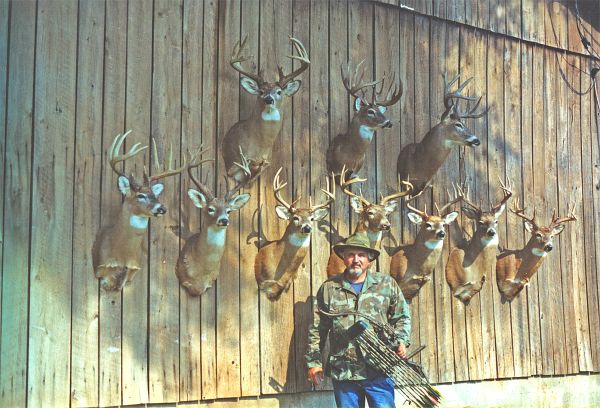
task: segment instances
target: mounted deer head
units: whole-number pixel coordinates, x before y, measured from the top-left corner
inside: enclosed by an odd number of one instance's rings
[[[398,187],[398,191],[385,197],[382,195],[379,203],[372,203],[365,199],[362,193],[358,195],[349,190],[350,186],[355,183],[366,181],[365,179],[354,178],[350,180],[346,180],[345,176],[346,172],[344,168],[340,175],[340,184],[345,194],[349,196],[352,209],[358,214],[358,220],[353,235],[360,233],[366,233],[372,248],[380,247],[383,232],[391,230],[391,223],[388,218],[389,214],[396,210],[398,202],[397,200],[407,195],[411,192],[412,185],[407,182],[401,182],[407,189],[403,192],[401,187]],[[336,254],[332,252],[329,258],[327,268],[327,274],[329,278],[341,273],[345,268],[344,262]]]
[[[444,73],[445,94],[444,99],[445,110],[442,116],[440,122],[425,135],[421,142],[409,144],[402,149],[397,159],[397,170],[401,179],[412,181],[416,194],[430,184],[435,174],[442,165],[452,150],[453,146],[477,146],[481,143],[478,138],[465,124],[465,119],[472,118],[479,118],[487,114],[489,108],[476,114],[476,111],[481,101],[481,97],[477,98],[462,95],[462,92],[472,79],[468,79],[454,91],[449,90],[459,79],[458,75],[448,83]],[[472,108],[468,108],[466,112],[461,112],[458,107],[458,100],[477,101]]]
[[[188,195],[195,206],[201,210],[204,222],[203,229],[189,238],[186,242],[179,256],[176,267],[176,274],[181,284],[191,296],[199,296],[207,290],[217,278],[220,271],[220,266],[226,240],[226,234],[231,212],[241,209],[250,199],[250,195],[246,193],[237,195],[243,183],[237,183],[233,188],[229,189],[225,177],[226,192],[222,198],[215,196],[207,186],[196,179],[191,171],[203,163],[213,159],[199,160],[204,151],[200,150],[195,154],[190,156],[188,167],[188,172],[190,179],[196,186],[197,190],[192,188],[188,189]],[[240,167],[249,174],[249,168]]]
[[[539,269],[548,253],[554,248],[553,238],[563,232],[566,222],[578,220],[574,213],[574,203],[570,204],[567,217],[558,217],[555,209],[553,210],[552,221],[547,227],[539,226],[535,221],[535,208],[532,217],[524,216],[525,209],[519,207],[519,201],[515,200],[512,212],[523,219],[525,228],[531,235],[525,247],[519,250],[505,250],[498,256],[496,264],[496,274],[498,287],[504,301],[512,301],[529,282],[531,278]]]
[[[390,275],[396,279],[403,293],[406,300],[410,302],[418,293],[423,285],[429,281],[442,253],[444,240],[447,234],[445,228],[458,217],[458,211],[446,212],[450,207],[463,198],[460,194],[456,194],[455,198],[441,208],[436,207],[438,215],[429,215],[426,209],[420,210],[412,206],[409,202],[415,199],[418,195],[411,197],[406,203],[407,208],[412,211],[407,214],[410,221],[420,227],[413,244],[399,246],[391,259],[390,266]]]
[[[241,42],[236,42],[230,61],[230,65],[243,76],[240,81],[241,86],[249,93],[257,96],[255,107],[249,118],[238,122],[230,128],[223,139],[222,146],[222,153],[228,176],[234,178],[236,182],[251,183],[269,164],[274,143],[281,130],[283,117],[282,107],[286,99],[296,93],[301,85],[301,81],[294,79],[309,67],[310,62],[307,51],[299,40],[290,36],[290,41],[297,54],[288,56],[290,59],[300,61],[300,66],[289,74],[285,75],[282,68],[278,65],[279,79],[275,82],[266,82],[261,72],[255,74],[244,69],[241,64],[251,58],[244,55],[247,37]],[[242,161],[242,151],[248,160],[251,173],[249,176],[236,165]]]
[[[131,158],[148,147],[141,147],[139,142],[132,146],[126,154],[120,155],[124,140],[130,134],[131,130],[122,135],[117,135],[109,148],[108,155],[109,163],[112,169],[118,176],[118,187],[125,198],[118,216],[113,223],[102,228],[97,235],[92,251],[95,276],[100,279],[100,286],[106,290],[121,290],[126,283],[131,281],[136,273],[141,267],[143,251],[145,251],[148,221],[150,217],[164,215],[168,210],[157,200],[164,188],[164,184],[156,182],[163,178],[180,174],[186,168],[185,160],[180,168],[174,169],[170,161],[168,170],[149,177],[144,170],[143,177],[143,183],[139,183],[135,180],[133,175],[127,176],[117,168],[117,164]],[[154,155],[156,167],[160,168],[155,144]]]
[[[327,188],[322,190],[327,197],[325,202],[306,208],[299,208],[295,206],[299,198],[288,204],[281,196],[281,191],[287,184],[280,181],[281,167],[273,180],[273,189],[276,200],[280,203],[275,209],[278,217],[288,221],[288,225],[283,236],[279,240],[270,242],[259,250],[255,260],[255,275],[259,288],[266,293],[269,300],[277,300],[283,292],[288,290],[298,271],[308,251],[310,244],[310,237],[315,223],[327,216],[329,204],[335,200],[335,181],[327,179]]]
[[[386,76],[380,80],[368,82],[363,82],[365,72],[362,60],[355,68],[351,74],[350,62],[341,65],[341,74],[344,86],[350,95],[355,98],[354,108],[355,114],[346,133],[337,135],[331,143],[326,154],[328,170],[336,175],[340,175],[343,167],[350,174],[358,172],[362,167],[364,162],[366,151],[372,139],[377,128],[392,128],[392,122],[384,115],[388,107],[398,102],[402,94],[402,82],[399,83],[399,88],[395,83],[395,74],[391,75],[389,88],[385,89]],[[365,96],[365,88],[372,88],[372,100],[367,100]],[[376,90],[379,83],[380,89]]]
[[[508,200],[512,195],[512,188],[508,179],[505,185],[500,179],[503,196],[500,202],[487,211],[482,211],[480,207],[468,200],[468,192],[465,193],[457,186],[463,196],[463,202],[467,205],[462,207],[463,213],[477,225],[472,237],[460,248],[453,248],[450,253],[445,272],[447,281],[452,291],[454,297],[460,300],[464,305],[468,305],[471,299],[481,290],[486,278],[486,274],[490,273],[495,266],[499,241],[497,227],[499,218],[504,211]]]

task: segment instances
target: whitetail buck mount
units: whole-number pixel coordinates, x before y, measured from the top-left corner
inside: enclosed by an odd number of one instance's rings
[[[297,55],[289,55],[290,59],[300,61],[300,66],[289,74],[285,75],[282,68],[278,66],[279,79],[275,82],[268,82],[264,80],[262,72],[255,74],[244,69],[241,64],[251,58],[244,55],[247,37],[243,41],[236,43],[230,60],[230,65],[243,76],[240,80],[241,86],[249,93],[257,96],[254,108],[249,118],[239,121],[228,130],[223,139],[221,149],[227,174],[237,182],[250,183],[270,164],[271,156],[274,143],[282,128],[283,116],[283,107],[287,99],[296,93],[301,85],[301,81],[294,79],[309,67],[310,63],[307,51],[299,40],[290,37],[290,41]],[[250,175],[235,165],[246,159],[249,163]]]
[[[190,180],[196,185],[197,190],[192,188],[188,189],[188,195],[193,204],[202,211],[204,226],[202,230],[187,239],[179,256],[176,266],[176,274],[180,283],[191,296],[199,296],[210,288],[219,275],[221,262],[226,241],[226,234],[230,221],[231,212],[239,210],[250,200],[250,194],[245,193],[237,195],[243,184],[238,182],[233,188],[229,189],[225,177],[226,192],[222,198],[215,196],[209,188],[195,178],[192,169],[198,167],[204,162],[210,161],[213,159],[199,160],[204,151],[200,150],[194,155],[190,155],[188,162],[188,172]],[[245,168],[247,175],[250,169]]]
[[[461,191],[463,198],[463,203],[467,205],[462,207],[462,213],[475,223],[476,227],[472,237],[460,246],[452,249],[450,253],[445,272],[447,281],[454,297],[458,299],[466,306],[476,294],[480,292],[488,274],[492,272],[496,264],[496,260],[499,243],[498,226],[498,219],[504,211],[507,203],[512,195],[510,179],[505,184],[500,181],[503,196],[500,202],[488,211],[482,211],[481,206],[469,201],[468,194]]]
[[[343,192],[349,196],[352,209],[358,214],[358,220],[353,235],[359,233],[365,233],[369,240],[369,244],[371,248],[380,248],[383,233],[391,230],[391,223],[388,216],[398,208],[398,200],[411,192],[410,183],[403,183],[408,189],[404,191],[399,191],[387,196],[382,195],[379,203],[373,203],[364,198],[362,194],[356,194],[349,190],[350,186],[355,183],[366,181],[365,179],[354,178],[350,180],[346,180],[345,175],[345,168],[340,175],[340,184]],[[327,276],[330,278],[344,271],[345,267],[343,260],[332,251],[329,258],[327,266]]]
[[[446,229],[460,214],[456,211],[445,212],[453,205],[462,199],[458,194],[454,199],[441,208],[437,208],[438,215],[428,214],[426,209],[420,210],[414,207],[408,201],[406,205],[409,210],[408,217],[411,222],[419,226],[418,232],[413,244],[399,246],[391,257],[390,266],[390,274],[398,283],[406,300],[410,302],[419,292],[424,285],[429,282],[441,256],[445,239],[447,235]]]
[[[459,79],[458,75],[449,82],[444,74],[444,87],[445,91],[444,100],[445,110],[439,123],[430,130],[419,143],[413,143],[404,147],[399,154],[397,162],[397,170],[401,180],[408,180],[413,184],[415,194],[421,191],[430,184],[435,174],[442,165],[455,146],[480,146],[480,140],[465,124],[465,119],[472,118],[480,118],[488,113],[488,108],[476,114],[476,111],[483,97],[478,98],[462,95],[462,92],[472,79],[468,79],[454,91],[449,90]],[[477,101],[472,108],[468,107],[466,112],[461,112],[458,107],[458,100]]]
[[[102,228],[97,235],[92,250],[93,264],[95,275],[100,281],[101,287],[106,290],[121,290],[127,282],[131,282],[135,274],[141,268],[143,256],[147,252],[146,241],[148,223],[150,218],[164,215],[168,210],[157,200],[165,186],[157,181],[168,176],[178,175],[186,168],[185,159],[181,167],[174,169],[171,162],[167,171],[153,175],[149,177],[144,169],[142,185],[135,181],[133,175],[127,176],[117,168],[117,164],[131,158],[148,147],[135,143],[126,154],[119,155],[124,141],[131,131],[121,135],[117,135],[111,145],[108,152],[109,163],[112,169],[118,176],[118,187],[124,198],[120,211],[113,223]],[[158,161],[155,144],[154,155],[156,167],[160,168]]]
[[[337,176],[341,174],[343,167],[351,175],[358,172],[363,166],[367,150],[374,136],[375,131],[379,128],[392,128],[392,123],[385,115],[387,107],[396,104],[402,95],[402,81],[398,87],[395,83],[395,75],[391,74],[389,87],[385,90],[385,76],[380,80],[368,82],[363,82],[365,72],[362,60],[351,73],[350,63],[341,65],[341,74],[344,86],[348,93],[355,98],[354,107],[355,113],[346,133],[337,135],[330,144],[326,154],[327,168]],[[368,102],[365,96],[365,88],[372,89],[372,98]],[[379,83],[380,89],[376,90]]]
[[[288,221],[288,225],[283,235],[279,240],[270,242],[261,248],[255,257],[255,278],[260,289],[265,292],[268,299],[273,301],[279,299],[283,292],[287,291],[296,277],[310,246],[310,239],[315,223],[327,216],[329,204],[335,200],[335,180],[327,178],[327,188],[322,190],[328,199],[323,203],[309,206],[309,208],[301,208],[295,207],[300,198],[289,204],[281,197],[281,191],[287,184],[280,181],[281,167],[274,178],[273,187],[275,198],[280,204],[275,209],[278,217]]]
[[[496,263],[496,275],[498,288],[501,293],[503,301],[512,301],[529,282],[532,277],[541,266],[548,253],[554,249],[554,237],[560,234],[564,229],[564,223],[577,220],[574,211],[574,205],[570,204],[567,217],[558,217],[554,209],[551,222],[547,227],[539,226],[535,221],[535,208],[531,217],[526,217],[524,208],[519,208],[519,201],[515,200],[512,212],[523,219],[525,229],[532,235],[524,248],[517,250],[504,250],[498,257]]]

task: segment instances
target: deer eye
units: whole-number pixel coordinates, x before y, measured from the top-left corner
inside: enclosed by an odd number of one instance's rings
[[[536,238],[541,239],[542,239],[542,234],[538,233],[535,234]]]
[[[370,211],[367,213],[368,217],[372,217],[376,214],[372,211]]]
[[[296,224],[300,222],[300,218],[298,216],[294,216],[292,219],[295,224],[296,222]]]
[[[281,89],[280,91],[279,89],[277,92],[277,95],[281,95],[282,93]]]
[[[208,210],[207,210],[209,214],[214,214],[216,210],[214,207],[208,207]]]
[[[232,210],[228,208],[226,210],[227,215],[228,214],[230,214]]]
[[[434,228],[432,223],[427,222],[425,225],[426,225],[427,230],[433,230],[433,228]]]
[[[455,126],[456,128],[461,130],[464,129],[464,125],[461,123],[459,122],[455,124]]]
[[[148,197],[144,194],[137,194],[137,199],[140,200],[146,200],[147,198]]]
[[[375,115],[375,110],[371,108],[370,107],[367,111],[368,115],[371,116]]]

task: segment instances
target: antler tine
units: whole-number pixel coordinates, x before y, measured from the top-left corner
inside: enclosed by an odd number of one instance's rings
[[[455,105],[454,99],[461,99],[469,101],[474,101],[478,98],[462,95],[461,93],[468,84],[472,81],[473,77],[469,78],[462,83],[455,91],[450,91],[450,89],[456,82],[460,78],[459,74],[454,77],[448,84],[447,81],[446,73],[444,73],[445,92],[444,93],[444,105],[447,110]]]
[[[460,197],[463,202],[469,206],[475,211],[478,213],[481,213],[481,205],[477,205],[471,201],[470,202],[469,196],[470,190],[468,186],[467,185],[466,189],[461,186],[457,184],[456,183],[453,187],[453,188],[455,192],[455,197]]]
[[[552,228],[566,222],[573,221],[577,220],[577,219],[574,212],[574,203],[569,203],[568,214],[568,216],[564,217],[558,217],[557,214],[556,209],[553,210],[552,219],[551,223],[549,228]]]
[[[512,190],[512,184],[510,178],[507,177],[506,181],[506,185],[498,176],[498,178],[501,188],[503,192],[503,197],[500,203],[493,207],[493,210],[497,210],[511,198],[513,193]]]
[[[288,58],[300,61],[301,64],[299,68],[287,75],[283,75],[283,70],[279,67],[278,69],[280,78],[278,83],[281,88],[284,88],[287,84],[291,80],[307,69],[310,64],[309,56],[307,51],[303,44],[297,39],[293,37],[289,36],[290,43],[292,44],[294,49],[298,55],[288,55]]]
[[[408,209],[424,218],[428,218],[429,216],[426,211],[426,208],[422,211],[412,206],[409,201],[405,201],[405,204]]]
[[[481,95],[477,100],[476,104],[475,105],[472,109],[468,108],[466,109],[468,109],[467,113],[457,112],[457,113],[461,119],[474,118],[474,119],[483,117],[484,116],[489,112],[490,108],[489,106],[485,109],[479,113],[475,113],[482,99]]]
[[[515,198],[513,202],[513,206],[510,210],[516,215],[522,218],[531,223],[537,228],[537,224],[535,222],[535,217],[536,213],[535,208],[534,208],[532,217],[527,217],[524,213],[525,209],[524,208],[520,208],[519,203],[520,205],[520,200],[517,196],[517,198]]]
[[[325,203],[315,205],[314,207],[311,201],[310,206],[310,210],[312,211],[329,206],[335,199],[335,175],[332,171],[331,178],[326,176],[326,189],[321,188],[321,191],[326,194],[327,199]],[[333,186],[333,188],[330,187]]]
[[[291,210],[295,203],[299,200],[295,200],[291,205],[286,202],[281,196],[280,191],[288,184],[287,182],[281,183],[280,178],[280,174],[283,169],[284,168],[280,167],[275,176],[273,182],[273,187],[275,199],[289,210]]]
[[[384,88],[385,81],[386,77],[384,76],[381,81],[381,87],[379,92],[375,94],[373,102],[380,106],[391,106],[399,101],[403,93],[403,87],[401,79],[398,87],[395,83],[395,72],[393,72],[390,80],[390,84],[386,93],[384,100],[380,101],[377,99],[382,95]],[[391,90],[393,86],[393,91]]]
[[[109,164],[115,173],[120,176],[126,175],[120,170],[116,167],[117,163],[121,162],[127,159],[136,155],[140,152],[147,148],[149,146],[144,146],[140,147],[141,143],[137,143],[132,146],[126,154],[118,155],[122,148],[123,143],[125,139],[133,130],[128,130],[124,135],[118,134],[114,139],[109,148],[108,153]]]
[[[188,149],[187,153],[189,157],[187,167],[188,174],[191,180],[197,187],[206,197],[210,201],[214,199],[214,195],[210,189],[204,184],[198,181],[193,174],[191,170],[194,168],[198,167],[205,162],[214,161],[214,159],[207,159],[197,160],[207,151],[211,149],[203,149],[203,145],[200,146],[193,155]]]
[[[384,205],[388,203],[388,202],[397,198],[400,198],[410,194],[413,191],[414,187],[410,181],[406,180],[401,180],[398,186],[398,192],[392,194],[384,197],[383,194],[380,203],[380,205]],[[401,187],[401,185],[408,187],[407,189],[403,191]]]
[[[248,35],[246,35],[241,42],[237,41],[234,47],[230,60],[230,65],[237,71],[241,74],[247,77],[256,81],[260,85],[264,83],[264,81],[260,72],[258,74],[254,74],[246,70],[242,67],[241,63],[248,60],[253,56],[244,56],[243,53],[245,50]]]
[[[149,182],[153,182],[163,178],[179,174],[184,171],[187,167],[187,159],[185,155],[182,161],[182,165],[178,168],[173,168],[173,156],[172,145],[169,152],[169,158],[168,169],[164,172],[153,175],[149,178]],[[156,164],[158,164],[156,143],[153,138],[153,142],[155,157]],[[160,164],[156,167],[160,168]]]
[[[359,182],[363,182],[368,179],[361,179],[357,177],[346,181],[346,168],[344,164],[340,177],[340,186],[344,193],[351,197],[357,197],[364,204],[362,205],[368,206],[372,204],[361,195],[358,195],[349,190],[348,187],[353,184]]]
[[[441,208],[437,207],[437,202],[436,204],[436,208],[438,212],[438,215],[442,215],[446,209],[453,205],[459,201],[464,201],[468,204],[473,206],[476,210],[481,211],[471,203],[465,200],[468,195],[469,190],[467,186],[466,191],[462,187],[457,184],[453,184],[454,195],[454,199],[453,199]],[[448,197],[451,198],[449,191],[447,191]]]
[[[350,95],[355,97],[359,97],[357,94],[358,91],[368,87],[373,87],[382,81],[377,80],[365,83],[362,82],[365,74],[364,66],[363,68],[362,65],[365,61],[364,58],[360,63],[356,65],[353,73],[351,75],[350,62],[349,60],[346,64],[342,63],[340,67],[341,69],[341,73],[344,86]],[[345,67],[346,72],[343,71]],[[359,71],[360,73],[360,79],[359,76]]]

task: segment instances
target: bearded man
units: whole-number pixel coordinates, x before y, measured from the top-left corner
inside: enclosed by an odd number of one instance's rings
[[[347,329],[362,318],[351,314],[328,318],[325,314],[333,314],[348,310],[361,313],[379,322],[391,325],[394,329],[400,342],[395,347],[397,355],[405,359],[411,327],[408,306],[396,281],[386,274],[370,271],[369,267],[379,255],[379,251],[370,247],[368,237],[362,232],[349,237],[342,243],[336,244],[332,249],[344,261],[345,271],[324,282],[317,293],[316,300],[314,323],[309,330],[309,344],[306,358],[308,369],[308,379],[316,386],[322,382],[324,374],[332,378],[334,393],[337,406],[345,408],[364,407],[366,398],[371,408],[394,408],[394,383],[387,375],[368,365],[358,344],[348,339]],[[321,356],[328,335],[330,343],[330,354],[324,371]]]

